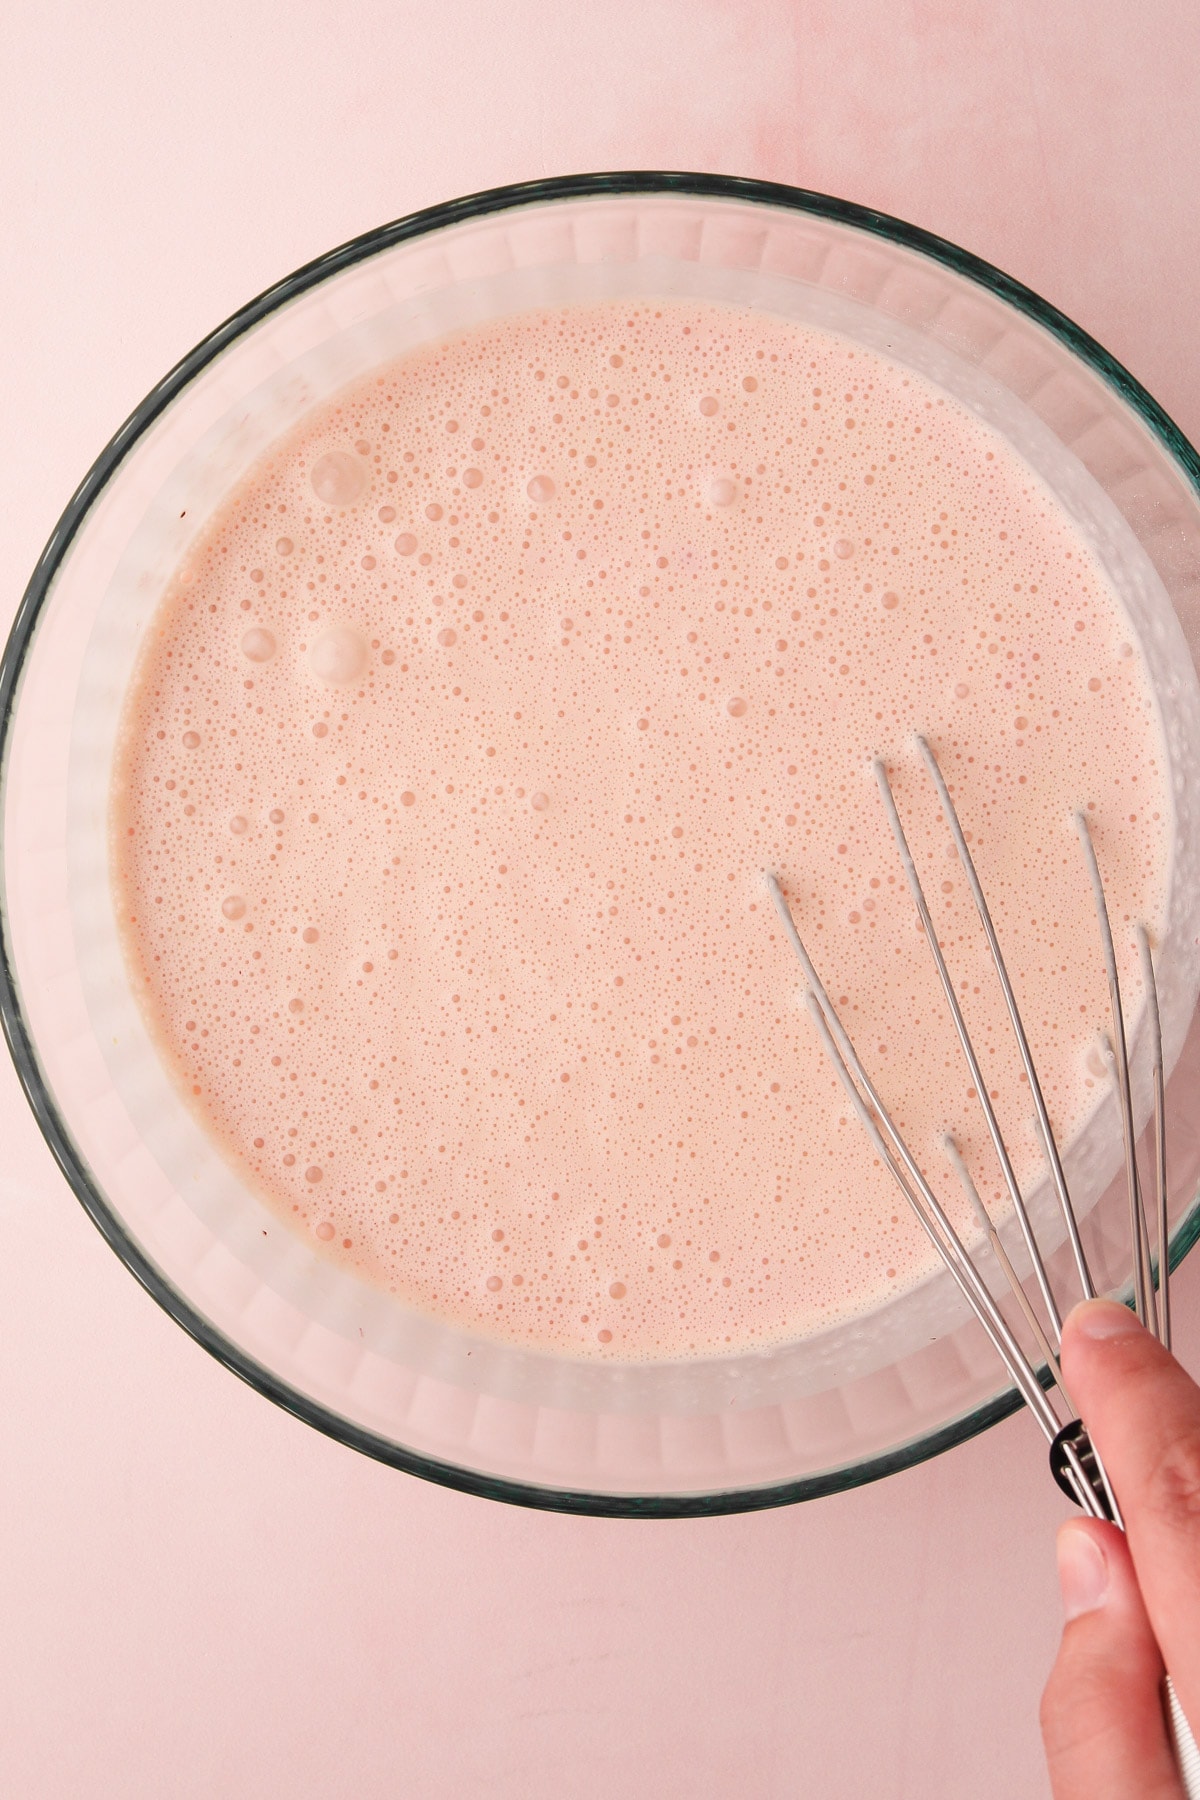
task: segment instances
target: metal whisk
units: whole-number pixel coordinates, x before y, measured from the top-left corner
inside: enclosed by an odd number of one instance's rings
[[[807,979],[805,1000],[825,1049],[867,1134],[1000,1357],[1048,1443],[1051,1469],[1060,1488],[1089,1515],[1125,1527],[1108,1475],[1064,1385],[1059,1358],[1063,1318],[939,940],[884,764],[877,759],[873,767],[895,843],[939,977],[1032,1270],[1036,1297],[1026,1292],[953,1138],[942,1140],[949,1164],[961,1184],[1012,1295],[1033,1346],[1032,1354],[1023,1346],[899,1130],[852,1044],[797,929],[790,907],[773,874],[765,876],[782,923]],[[1146,931],[1140,924],[1136,932],[1150,1039],[1154,1117],[1154,1214],[1157,1256],[1153,1255],[1136,1147],[1127,1036],[1111,926],[1098,862],[1085,815],[1074,817],[1093,892],[1109,991],[1113,1037],[1102,1046],[1118,1095],[1129,1203],[1134,1301],[1139,1319],[1169,1348],[1171,1336],[1163,1051],[1154,964]],[[970,850],[942,770],[928,742],[918,736],[917,745],[936,792],[986,937],[1032,1099],[1035,1117],[1082,1299],[1096,1295],[1060,1156],[1009,974]],[[1200,1800],[1200,1755],[1168,1676],[1165,1685],[1166,1716],[1189,1800]]]

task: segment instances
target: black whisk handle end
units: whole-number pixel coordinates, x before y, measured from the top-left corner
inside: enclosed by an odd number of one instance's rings
[[[1065,1424],[1054,1438],[1049,1449],[1049,1461],[1051,1472],[1060,1489],[1077,1505],[1083,1505],[1077,1480],[1081,1471],[1104,1517],[1112,1518],[1113,1512],[1107,1485],[1086,1428],[1078,1418]]]

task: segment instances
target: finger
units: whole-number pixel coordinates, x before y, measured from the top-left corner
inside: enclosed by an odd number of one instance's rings
[[[1109,1301],[1091,1301],[1074,1308],[1063,1330],[1062,1353],[1064,1376],[1106,1466],[1125,1520],[1129,1548],[1149,1618],[1188,1719],[1200,1719],[1200,1448],[1200,1389],[1128,1309]]]
[[[1079,1519],[1065,1524],[1059,1531],[1058,1560],[1065,1617],[1061,1648],[1043,1694],[1041,1722],[1054,1800],[1181,1800],[1184,1794],[1169,1745],[1161,1703],[1162,1660],[1140,1595],[1127,1545],[1117,1527]]]

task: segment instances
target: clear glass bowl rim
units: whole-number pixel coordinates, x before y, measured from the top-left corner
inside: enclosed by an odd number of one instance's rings
[[[1137,379],[1069,317],[1022,283],[960,246],[894,216],[819,192],[755,179],[694,172],[635,170],[572,175],[496,187],[421,210],[359,235],[304,265],[255,297],[212,331],[154,386],[97,457],[60,516],[24,591],[0,663],[0,789],[2,793],[22,667],[58,570],[83,522],[135,444],[183,390],[233,342],[284,305],[341,271],[393,246],[475,218],[535,204],[593,197],[671,194],[746,201],[840,223],[921,254],[1006,302],[1049,332],[1120,396],[1165,450],[1200,499],[1200,454]],[[23,1090],[43,1135],[70,1188],[112,1249],[155,1301],[207,1352],[261,1395],[336,1441],[393,1467],[455,1489],[508,1503],[582,1515],[653,1518],[710,1516],[786,1505],[846,1490],[918,1464],[989,1428],[1022,1405],[1016,1390],[1009,1388],[940,1427],[876,1457],[783,1483],[695,1495],[618,1495],[559,1489],[507,1480],[422,1455],[360,1427],[296,1389],[250,1357],[198,1312],[137,1245],[95,1182],[49,1089],[21,1006],[3,891],[0,885],[0,1022]],[[1170,1263],[1175,1268],[1200,1237],[1200,1205],[1194,1202],[1172,1239]]]

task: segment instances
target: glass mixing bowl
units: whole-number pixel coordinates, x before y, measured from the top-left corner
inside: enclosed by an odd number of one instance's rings
[[[1163,705],[1181,819],[1170,930],[1182,975],[1166,988],[1174,1259],[1200,1231],[1200,1028],[1195,1017],[1198,799],[1186,778],[1199,711],[1194,666],[1200,653],[1200,473],[1195,452],[1138,383],[1058,311],[977,258],[902,222],[814,193],[725,177],[635,172],[567,178],[490,191],[386,225],[308,265],[241,309],[164,378],[107,446],[67,507],[27,588],[0,669],[3,734],[3,960],[0,1001],[7,1038],[32,1109],[70,1185],[118,1255],[155,1298],[199,1343],[263,1394],[336,1439],[402,1469],[491,1497],[572,1511],[650,1516],[708,1513],[783,1504],[860,1483],[930,1456],[1008,1414],[1017,1403],[988,1344],[944,1277],[936,1277],[865,1318],[776,1349],[706,1362],[601,1365],[513,1349],[421,1316],[321,1260],[236,1179],[177,1097],[146,1035],[120,957],[107,876],[106,803],[116,720],[140,637],[168,577],[221,498],[275,437],[344,383],[404,349],[510,311],[607,297],[682,295],[771,310],[842,332],[924,372],[1006,433],[1088,531],[1135,619]],[[1093,1157],[1085,1237],[1099,1282],[1116,1291],[1129,1277],[1126,1212],[1109,1134]]]

